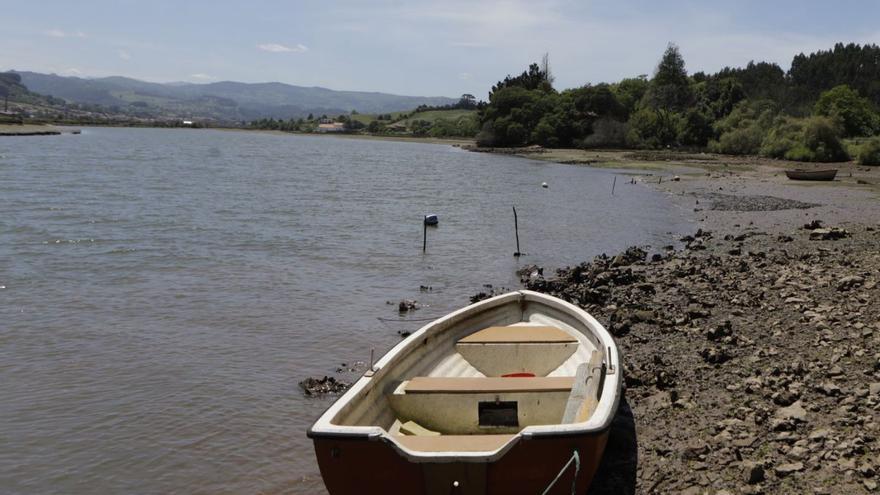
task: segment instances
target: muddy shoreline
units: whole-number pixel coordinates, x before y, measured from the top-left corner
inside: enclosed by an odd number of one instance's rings
[[[603,465],[590,493],[876,493],[880,480],[880,225],[879,169],[839,163],[840,179],[824,184],[790,182],[781,174],[787,163],[758,159],[670,154],[627,155],[602,152],[575,160],[556,160],[539,150],[528,150],[518,156],[631,170],[632,180],[667,193],[683,214],[693,215],[699,230],[681,239],[682,246],[644,246],[560,270],[524,270],[523,286],[562,297],[588,310],[614,334],[624,356],[626,393],[612,431]],[[618,192],[637,186],[618,182]],[[661,179],[679,174],[679,181]]]

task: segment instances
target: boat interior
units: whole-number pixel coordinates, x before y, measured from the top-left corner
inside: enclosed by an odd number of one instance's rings
[[[601,399],[606,373],[606,355],[609,351],[588,324],[560,308],[534,301],[529,302],[518,292],[489,301],[477,311],[462,310],[425,327],[399,344],[368,373],[369,384],[358,388],[330,419],[332,424],[340,426],[379,426],[406,450],[425,452],[487,452],[499,449],[525,428],[540,425],[561,425],[585,422],[590,419]]]

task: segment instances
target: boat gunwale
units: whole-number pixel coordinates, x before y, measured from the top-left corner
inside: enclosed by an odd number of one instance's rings
[[[586,311],[570,303],[548,295],[532,291],[520,290],[487,299],[454,311],[427,324],[397,344],[375,363],[372,369],[359,378],[352,387],[325,410],[307,431],[307,437],[314,439],[362,439],[374,441],[383,440],[412,462],[428,462],[440,460],[455,461],[491,462],[501,457],[518,441],[565,436],[585,436],[601,434],[609,429],[619,403],[622,383],[622,371],[619,350],[610,333]],[[336,425],[331,422],[343,409],[376,381],[380,380],[401,360],[405,359],[412,347],[421,345],[420,341],[431,334],[443,332],[467,317],[489,309],[507,304],[518,304],[524,308],[529,303],[539,303],[576,317],[586,330],[579,332],[589,339],[588,332],[601,343],[605,357],[604,362],[609,369],[605,376],[601,398],[594,412],[587,421],[578,423],[527,426],[517,433],[505,444],[493,451],[463,451],[431,452],[413,451],[403,446],[385,429],[379,426],[364,426]]]

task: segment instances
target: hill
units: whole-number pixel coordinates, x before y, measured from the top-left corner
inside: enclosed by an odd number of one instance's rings
[[[405,96],[375,92],[337,91],[319,87],[303,87],[274,82],[268,83],[245,83],[228,81],[205,84],[177,83],[152,83],[124,77],[87,78],[69,77],[31,72],[14,72],[21,77],[21,83],[33,92],[62,99],[68,102],[86,105],[99,105],[120,113],[157,118],[186,118],[230,122],[236,122],[265,118],[288,118],[305,116],[310,113],[318,115],[347,113],[353,110],[365,113],[387,113],[413,108],[423,105],[434,106],[451,104],[458,100],[452,98]]]

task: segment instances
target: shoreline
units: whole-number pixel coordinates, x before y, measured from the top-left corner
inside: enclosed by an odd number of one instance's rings
[[[877,490],[880,425],[876,415],[880,404],[880,225],[880,169],[845,163],[808,166],[840,168],[837,181],[820,183],[789,181],[781,171],[794,163],[747,157],[613,151],[589,152],[574,150],[582,165],[631,170],[633,180],[667,194],[677,207],[694,215],[697,232],[682,238],[683,249],[657,246],[647,252],[635,247],[616,257],[600,257],[547,278],[535,276],[523,280],[524,287],[562,297],[586,309],[615,335],[625,364],[626,394],[612,429],[602,468],[589,493],[826,493],[869,493]],[[569,155],[564,152],[512,152],[515,156],[553,161]],[[617,184],[618,192],[631,185],[626,181]],[[680,180],[662,180],[676,173]]]
[[[49,125],[23,124],[0,124],[0,136],[43,136],[69,134],[80,134],[81,130],[77,128]]]

